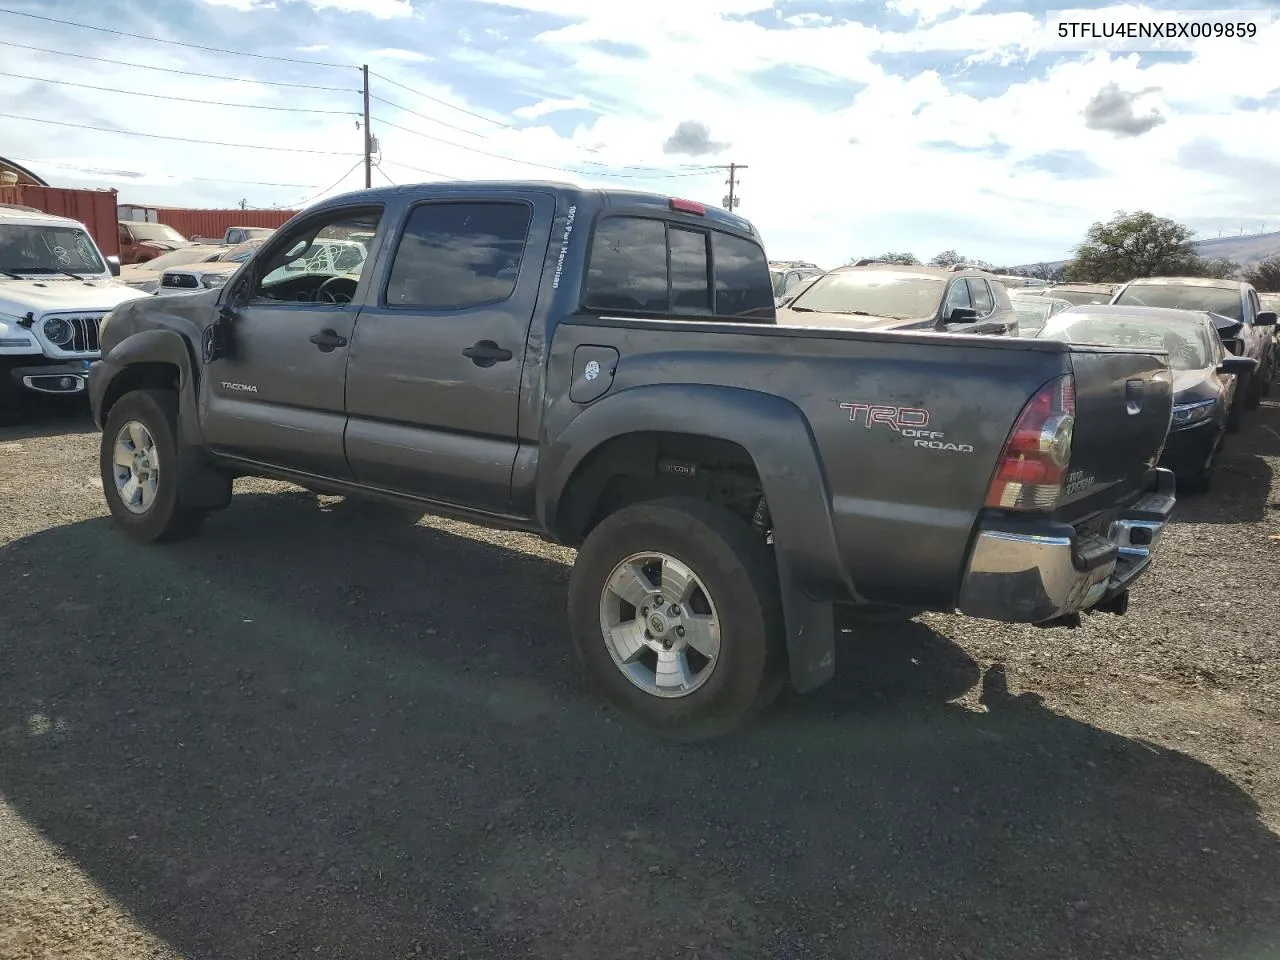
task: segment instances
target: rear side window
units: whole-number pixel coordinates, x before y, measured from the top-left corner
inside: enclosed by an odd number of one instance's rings
[[[385,294],[388,307],[407,307],[428,310],[457,310],[500,302],[511,296],[518,279],[532,211],[525,203],[487,201],[483,202],[442,202],[421,204],[412,211],[398,246]]]
[[[774,302],[767,260],[762,249],[753,242],[715,230],[712,234],[712,247],[715,278],[715,311],[718,316],[740,319],[772,319],[774,315]]]
[[[765,256],[759,245],[715,230],[699,230],[660,220],[623,216],[604,217],[596,227],[583,294],[583,304],[586,309],[682,316],[718,316],[737,319],[773,319],[773,285]]]

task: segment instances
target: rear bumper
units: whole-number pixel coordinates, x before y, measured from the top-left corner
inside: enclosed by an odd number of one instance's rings
[[[1051,521],[1004,518],[983,520],[970,554],[961,592],[958,611],[969,616],[1015,623],[1040,623],[1087,611],[1124,593],[1149,567],[1175,503],[1173,472],[1160,468],[1152,487],[1136,502],[1116,514],[1102,534],[1081,536],[1071,525]]]

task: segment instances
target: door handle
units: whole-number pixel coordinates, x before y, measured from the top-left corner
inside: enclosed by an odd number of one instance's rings
[[[513,358],[512,351],[500,347],[494,342],[490,340],[482,340],[462,351],[463,355],[469,357],[477,366],[484,367],[491,366],[500,361],[507,361]]]
[[[331,329],[325,329],[319,333],[315,334],[309,338],[310,342],[314,344],[323,352],[331,352],[338,347],[346,346],[348,342],[346,338],[341,336]]]

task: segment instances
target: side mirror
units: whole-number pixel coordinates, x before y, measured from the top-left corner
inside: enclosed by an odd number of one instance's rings
[[[1253,324],[1256,326],[1275,326],[1277,323],[1277,313],[1272,311],[1265,311],[1257,314]]]
[[[1221,375],[1230,375],[1245,376],[1253,373],[1258,368],[1258,361],[1253,358],[1241,356],[1230,356],[1223,359],[1217,368],[1217,373]]]
[[[970,308],[955,308],[945,322],[951,324],[960,324],[977,322],[978,316],[978,312]]]
[[[121,270],[120,257],[112,255],[107,257],[106,260],[110,274],[114,277],[120,276]]]

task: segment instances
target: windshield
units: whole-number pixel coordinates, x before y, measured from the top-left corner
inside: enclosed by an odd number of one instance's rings
[[[790,304],[790,309],[834,313],[857,313],[908,320],[930,319],[935,317],[946,287],[946,281],[939,278],[915,276],[886,271],[860,269],[855,271],[830,273],[818,278]]]
[[[0,271],[13,274],[63,272],[83,274],[101,274],[108,270],[92,239],[84,229],[69,225],[46,226],[5,224],[0,223]]]
[[[1063,312],[1050,319],[1037,336],[1042,339],[1054,339],[1071,343],[1134,347],[1141,349],[1162,349],[1168,351],[1173,370],[1196,370],[1210,366],[1211,346],[1203,323],[1193,319],[1185,321],[1113,315],[1099,316],[1085,313]]]
[[[1147,306],[1213,312],[1237,321],[1243,320],[1242,298],[1238,289],[1175,284],[1146,284],[1134,283],[1129,285],[1115,302],[1122,305]]]
[[[129,222],[128,226],[133,235],[139,240],[150,241],[159,241],[181,243],[186,242],[185,238],[171,227],[163,224],[140,222]]]
[[[317,239],[304,247],[300,242],[285,263],[265,276],[262,283],[268,285],[300,275],[358,275],[368,252],[362,244],[348,240]]]

